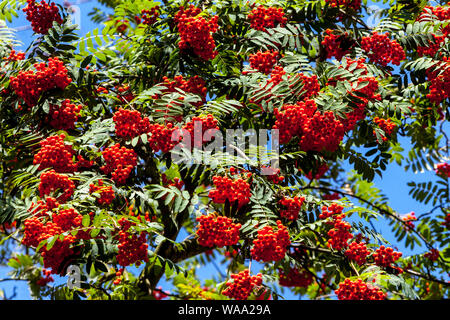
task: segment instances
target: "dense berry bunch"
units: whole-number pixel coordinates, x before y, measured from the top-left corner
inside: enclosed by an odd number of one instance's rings
[[[117,137],[124,138],[132,138],[148,132],[150,131],[150,122],[148,117],[142,118],[141,113],[136,110],[130,110],[119,108],[119,110],[115,112],[113,116],[113,120],[115,124],[115,133]]]
[[[31,22],[32,29],[35,33],[46,34],[48,33],[48,29],[52,28],[53,22],[55,21],[59,24],[63,24],[63,20],[59,12],[59,9],[53,1],[49,3],[43,0],[39,3],[35,0],[27,0],[28,5],[23,10],[26,14],[26,19]]]
[[[70,99],[65,99],[60,106],[56,105],[50,105],[50,125],[54,128],[58,130],[67,130],[74,129],[79,116],[80,112],[82,108],[82,105],[78,105],[71,103]]]
[[[402,60],[406,59],[406,56],[404,50],[400,44],[395,40],[389,40],[389,33],[379,34],[375,31],[373,31],[371,36],[363,37],[361,41],[361,47],[368,55],[369,59],[375,63],[385,66],[389,63],[391,63],[395,65],[399,65]]]
[[[98,185],[91,183],[90,186],[89,192],[92,193],[97,193],[100,195],[96,200],[96,202],[100,205],[107,205],[111,204],[115,197],[115,194],[113,189],[112,186],[104,186],[104,182],[101,178],[98,182]]]
[[[201,116],[193,117],[191,121],[186,123],[182,128],[186,130],[190,133],[191,143],[190,142],[191,147],[201,148],[204,143],[210,140],[211,137],[212,139],[213,133],[210,135],[208,134],[209,137],[206,137],[205,132],[211,129],[215,130],[219,130],[217,118],[216,120],[213,115],[209,114],[206,116]]]
[[[69,209],[62,209],[60,210],[52,216],[52,219],[55,224],[61,228],[64,232],[72,229],[81,227],[82,223],[82,215],[80,214],[72,208],[67,208]]]
[[[331,151],[335,151],[338,147],[344,135],[344,128],[341,122],[336,119],[331,111],[327,111],[323,113],[318,111],[316,103],[312,100],[299,101],[296,105],[284,105],[279,109],[275,107],[274,112],[276,119],[273,129],[280,129],[280,144],[288,143],[294,136],[300,137],[299,145],[301,150],[306,151],[316,151],[320,152],[324,150]]]
[[[345,254],[349,260],[353,260],[354,261],[360,266],[366,263],[366,257],[371,254],[370,253],[365,243],[361,242],[353,242],[349,244],[348,248],[345,252]]]
[[[253,246],[250,251],[253,258],[258,261],[268,262],[269,261],[278,261],[284,258],[287,248],[291,244],[288,230],[278,219],[277,224],[278,230],[275,232],[273,228],[268,225],[259,230],[258,229],[258,233],[257,238],[253,240]]]
[[[68,72],[62,61],[60,61],[57,57],[48,59],[48,65],[42,62],[34,64],[35,72],[31,70],[25,71],[21,70],[16,77],[10,77],[10,85],[17,95],[25,101],[28,106],[33,107],[37,102],[41,94],[51,89],[59,88],[60,89],[64,89],[72,81],[68,76]]]
[[[327,60],[335,56],[337,60],[341,60],[343,56],[349,53],[354,44],[354,42],[349,36],[347,32],[338,35],[334,34],[333,30],[329,29],[325,30],[326,34],[323,39],[321,43],[327,54]]]
[[[14,51],[16,50],[11,50],[9,55],[8,57],[4,57],[4,60],[11,61],[15,61],[24,60],[25,58],[25,53],[21,51],[19,52]]]
[[[295,79],[300,78],[302,82],[303,85],[302,90],[302,98],[306,99],[315,96],[319,93],[320,89],[320,86],[318,80],[317,75],[313,75],[309,76],[303,73],[299,73],[294,76]],[[292,87],[296,84],[291,84],[290,87]],[[297,82],[296,80],[294,81]]]
[[[343,211],[344,208],[340,205],[336,203],[333,203],[329,206],[322,206],[322,211],[320,215],[319,213],[319,219],[326,219],[330,217],[332,217],[336,215],[341,215]]]
[[[149,126],[149,130],[151,134],[150,138],[148,140],[149,145],[154,152],[163,151],[161,152],[166,153],[173,149],[180,141],[180,137],[177,133],[178,128],[173,125],[173,124],[169,122],[165,125],[160,124],[156,123]]]
[[[250,201],[251,191],[249,182],[241,178],[233,179],[226,176],[215,176],[212,178],[215,188],[211,190],[208,195],[214,203],[219,203],[217,204],[225,203],[227,199],[232,206],[238,200],[238,206],[240,207],[246,204]]]
[[[265,74],[269,74],[271,71],[273,67],[277,62],[277,59],[279,55],[279,52],[274,50],[269,50],[262,52],[263,51],[258,51],[258,52],[249,56],[249,61],[251,68],[255,69]]]
[[[34,247],[38,247],[39,243],[53,236],[59,235],[63,233],[63,230],[53,222],[49,221],[45,224],[39,219],[35,217],[32,217],[25,220],[24,225],[24,235],[22,242],[25,246]],[[60,268],[62,265],[63,261],[74,253],[71,246],[75,241],[75,237],[69,234],[64,237],[64,239],[58,239],[49,250],[45,246],[41,247],[39,251],[44,259],[44,268],[51,268],[51,273],[56,274],[61,272]]]
[[[198,238],[198,242],[201,246],[210,247],[219,247],[235,245],[239,240],[239,231],[242,225],[238,223],[233,223],[232,219],[224,216],[217,216],[214,214],[210,214],[208,215],[203,215],[195,219],[199,222],[199,226],[196,233]]]
[[[284,198],[279,201],[280,202],[278,203],[288,208],[281,210],[280,211],[280,216],[292,221],[297,219],[302,205],[305,199],[304,197],[300,197],[296,196],[293,198]]]
[[[428,258],[429,260],[433,262],[438,260],[440,256],[439,250],[433,248],[428,252],[424,254],[424,257]]]
[[[438,51],[441,47],[441,46],[445,41],[447,36],[445,35],[441,36],[437,36],[433,34],[433,41],[429,40],[428,45],[426,46],[418,46],[417,48],[417,52],[419,56],[429,56],[434,57]]]
[[[204,60],[208,60],[212,59],[217,55],[217,51],[215,51],[215,43],[212,34],[216,32],[218,28],[218,16],[214,16],[210,20],[206,20],[203,16],[200,16],[201,10],[191,5],[186,11],[182,6],[175,16],[175,18],[180,36],[179,48],[182,50],[192,49],[193,53]]]
[[[53,168],[56,172],[63,173],[70,173],[76,171],[76,165],[73,161],[72,156],[73,158],[74,151],[70,145],[65,145],[64,141],[65,135],[61,134],[59,135],[51,136],[40,142],[40,148],[39,152],[35,155],[33,160],[33,164],[39,164],[39,170],[43,170],[47,168]]]
[[[372,256],[374,259],[375,264],[382,267],[389,267],[403,255],[401,254],[403,253],[394,251],[392,248],[381,245]]]
[[[42,200],[38,200],[37,203],[32,203],[30,207],[27,211],[29,212],[31,216],[39,218],[40,217],[49,217],[48,212],[54,209],[54,208],[58,208],[60,204],[59,203],[55,198],[51,197],[46,197],[45,202]]]
[[[251,28],[262,31],[266,31],[266,28],[273,28],[279,26],[283,27],[287,23],[287,19],[282,8],[281,8],[259,6],[251,10],[248,16],[249,21],[250,19]]]
[[[313,281],[313,277],[311,273],[306,270],[299,271],[297,268],[290,268],[287,274],[285,274],[283,270],[280,271],[279,276],[279,283],[281,286],[290,287],[300,287],[305,288],[309,286]]]
[[[53,277],[51,275],[51,270],[44,269],[43,268],[41,277],[37,280],[36,284],[39,286],[45,286],[49,283],[54,281]]]
[[[335,292],[337,295],[339,300],[385,300],[387,296],[382,290],[378,288],[364,282],[360,279],[353,281],[349,279],[345,279],[344,282],[339,283],[339,288]]]
[[[141,11],[142,23],[146,25],[153,25],[156,21],[159,15],[158,9],[159,11],[159,6],[154,6],[156,7],[152,7],[149,11],[148,9],[144,9]]]
[[[52,168],[52,170],[42,173],[40,177],[39,191],[41,199],[45,197],[45,196],[57,191],[62,191],[62,194],[56,198],[57,201],[63,203],[69,199],[73,194],[75,187],[75,185],[73,181],[69,179],[67,175],[57,173]]]
[[[289,142],[294,136],[298,136],[302,134],[302,124],[306,122],[308,118],[311,118],[315,110],[316,106],[314,100],[307,100],[296,103],[295,105],[289,104],[283,105],[280,109],[276,108],[274,110],[274,114],[276,118],[275,124],[272,129],[279,129],[279,140],[280,144],[284,144]]]
[[[139,236],[135,233],[131,234],[127,231],[134,224],[123,218],[118,221],[121,226],[121,230],[119,232],[119,236],[118,253],[116,257],[118,264],[124,267],[134,264],[139,265],[141,261],[148,262],[148,254],[147,252],[148,246],[145,232],[140,233]]]
[[[450,60],[445,56],[440,66],[433,71],[427,70],[426,74],[428,79],[430,83],[429,88],[429,93],[427,94],[427,98],[436,105],[440,104],[444,100],[450,97]]]
[[[249,270],[247,269],[236,274],[231,274],[231,279],[234,281],[228,281],[226,284],[226,289],[222,291],[222,294],[229,297],[229,298],[233,298],[237,300],[247,300],[250,295],[252,291],[255,287],[261,286],[262,282],[262,275],[258,274],[254,276],[250,276]]]
[[[45,228],[44,224],[43,224],[42,220],[37,217],[30,217],[24,221],[24,235],[21,243],[26,246],[31,247],[36,247],[39,245],[41,234],[44,232]]]
[[[102,153],[104,159],[106,164],[100,168],[105,174],[111,174],[112,179],[118,184],[124,184],[128,178],[134,168],[137,164],[137,155],[133,149],[129,149],[125,147],[121,147],[118,143],[114,145],[105,149]]]
[[[344,249],[348,247],[348,240],[352,239],[354,235],[350,232],[351,226],[348,222],[342,220],[346,214],[341,214],[339,215],[334,215],[332,223],[333,228],[329,230],[327,234],[328,234],[329,238],[327,243],[328,247],[338,250]]]
[[[450,164],[448,163],[440,163],[436,165],[435,173],[440,176],[445,177],[450,177]]]
[[[44,245],[40,250],[41,255],[43,258],[45,268],[51,268],[53,274],[64,274],[64,269],[62,269],[67,258],[74,255],[74,251],[72,245],[76,242],[76,238],[70,234],[65,236],[62,240],[58,238],[51,248],[47,249]],[[59,235],[63,233],[61,228],[55,224],[51,222],[47,222],[45,226],[45,233],[41,236],[40,241],[45,240],[53,236]]]
[[[376,117],[373,119],[376,124],[384,131],[385,135],[383,136],[382,137],[382,141],[387,141],[389,136],[391,135],[396,128],[397,126],[391,119],[387,119]],[[376,137],[376,133],[374,129],[373,133]]]

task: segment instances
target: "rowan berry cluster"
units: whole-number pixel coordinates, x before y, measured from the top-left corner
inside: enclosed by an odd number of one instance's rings
[[[401,217],[402,221],[404,221],[406,225],[406,229],[409,230],[411,230],[415,228],[413,221],[416,221],[417,219],[416,215],[415,217],[415,212],[411,212]]]
[[[201,9],[191,5],[186,11],[182,6],[175,16],[175,21],[177,24],[178,30],[180,34],[180,38],[179,46],[180,50],[185,50],[192,49],[193,53],[204,60],[208,60],[212,59],[217,55],[217,51],[215,51],[215,43],[212,34],[216,32],[218,28],[218,22],[219,16],[215,16],[208,20],[201,16],[200,17]]]
[[[36,204],[33,201],[29,209],[27,210],[30,214],[30,215],[38,218],[41,217],[49,217],[48,212],[53,210],[54,208],[58,208],[60,204],[56,199],[57,198],[50,197],[46,197],[45,202],[42,200],[38,200]]]
[[[186,130],[190,133],[191,143],[191,148],[195,147],[200,149],[202,145],[209,140],[206,136],[204,137],[206,131],[210,129],[219,130],[217,118],[216,120],[213,115],[209,114],[205,116],[201,116],[193,117],[191,121],[187,122],[182,128]],[[212,138],[213,134],[208,137]]]
[[[340,194],[336,192],[334,192],[330,194],[326,194],[322,196],[322,199],[325,200],[329,201],[338,200],[341,198]]]
[[[41,277],[37,280],[36,284],[43,287],[47,285],[49,283],[54,281],[53,277],[51,275],[51,270],[44,269],[43,268]]]
[[[285,197],[279,201],[280,202],[278,203],[288,208],[281,210],[280,211],[280,216],[292,221],[296,220],[297,219],[303,203],[305,201],[305,197],[300,197],[296,196],[293,198],[287,198]]]
[[[13,48],[13,50],[11,50],[9,55],[8,57],[4,57],[3,59],[9,61],[17,61],[24,60],[25,58],[25,53],[21,51],[20,52],[16,52]]]
[[[303,73],[299,73],[294,76],[294,78],[301,78],[302,84],[303,84],[302,91],[302,98],[306,99],[315,96],[319,93],[320,89],[320,86],[318,80],[317,75],[313,75],[309,76]],[[290,87],[292,88],[295,84],[291,84]],[[287,77],[290,78],[290,76]]]
[[[54,223],[60,227],[64,232],[75,228],[81,227],[82,223],[82,215],[80,214],[72,208],[67,208],[69,209],[62,209],[53,215],[52,214],[52,219]]]
[[[177,75],[171,81],[168,77],[163,77],[163,86],[168,89],[163,90],[163,93],[177,92],[177,88],[182,90],[188,93],[197,94],[202,98],[202,102],[195,105],[199,106],[206,101],[206,97],[207,91],[206,83],[201,77],[197,76],[192,77],[188,79],[189,80],[184,79],[182,75]]]
[[[290,244],[290,237],[287,228],[278,219],[277,224],[278,230],[275,232],[272,226],[267,225],[258,231],[258,235],[253,241],[253,246],[250,251],[252,258],[258,261],[268,262],[269,261],[278,261],[284,258],[287,251],[287,248]]]
[[[390,63],[395,65],[399,65],[401,61],[407,59],[403,47],[395,40],[389,40],[389,33],[379,34],[375,31],[373,31],[371,36],[363,37],[361,40],[361,47],[368,55],[369,59],[375,63],[385,66]]]
[[[251,10],[248,16],[249,21],[250,19],[250,24],[251,28],[262,31],[266,31],[266,28],[273,28],[278,26],[283,27],[287,23],[287,19],[282,8],[281,8],[259,6]]]
[[[57,197],[56,200],[61,203],[66,202],[73,194],[75,187],[74,182],[66,175],[58,173],[52,169],[52,170],[45,172],[41,174],[40,179],[39,189],[40,197],[43,198],[48,195],[59,190],[62,194]]]
[[[75,124],[78,120],[79,115],[83,105],[78,105],[71,103],[71,99],[65,99],[60,106],[56,105],[50,105],[50,117],[49,122],[52,127],[58,130],[69,130],[75,128]]]
[[[103,181],[101,178],[99,181],[98,179],[98,184],[91,183],[90,186],[89,193],[97,193],[100,195],[96,200],[96,202],[100,205],[107,205],[111,204],[115,197],[115,194],[113,189],[112,186],[105,186]]]
[[[250,201],[251,193],[250,186],[249,182],[242,178],[232,179],[226,176],[213,176],[212,180],[215,188],[211,190],[208,195],[214,203],[220,204],[225,203],[227,199],[232,206],[237,200],[239,208],[246,204]]]
[[[135,97],[135,96],[131,90],[130,86],[128,85],[120,85],[122,86],[117,86],[115,87],[118,92],[117,98],[119,99],[122,104],[127,104],[131,102]],[[108,93],[108,91],[104,92],[104,90],[103,89],[103,93]]]
[[[366,263],[366,259],[370,254],[370,252],[367,247],[365,243],[361,242],[351,242],[348,247],[346,251],[344,253],[347,257],[349,260],[353,260],[354,261],[360,266]]]
[[[168,177],[163,173],[162,175],[161,173],[161,178],[163,186],[174,186],[178,189],[180,190],[183,188],[184,184],[184,182],[180,179],[177,177],[176,177],[170,180],[166,178]]]
[[[46,2],[45,0],[41,0],[39,4],[37,0],[27,0],[28,5],[23,10],[26,14],[26,19],[31,22],[32,29],[36,33],[43,34],[47,34],[49,29],[52,28],[53,22],[57,22],[58,24],[62,24],[63,20],[59,12],[59,9],[54,2]]]
[[[269,50],[265,51],[258,51],[257,53],[249,55],[249,59],[250,67],[259,71],[265,74],[269,74],[271,71],[273,67],[277,62],[277,59],[279,55],[279,52],[274,50]]]
[[[282,270],[280,270],[279,277],[279,283],[281,286],[290,287],[298,287],[307,288],[313,281],[313,277],[311,273],[306,270],[300,270],[296,268],[290,268],[287,274]]]
[[[318,111],[316,103],[312,100],[299,101],[296,105],[285,104],[279,109],[275,107],[274,112],[276,119],[273,129],[280,129],[280,144],[288,143],[294,136],[300,137],[299,147],[303,151],[315,151],[320,152],[324,150],[333,152],[337,149],[344,135],[344,128],[341,122],[336,119],[331,111],[326,111],[322,113]]]
[[[312,170],[305,174],[305,175],[309,180],[313,180],[314,179],[318,180],[323,177],[323,175],[327,172],[329,168],[327,164],[325,163],[323,164],[322,164],[317,168]],[[315,172],[314,176],[313,173],[313,172]]]
[[[44,222],[39,217],[30,217],[24,221],[24,236],[22,239],[22,244],[31,247],[38,247],[41,242],[55,236],[61,235],[64,231],[68,231],[75,227],[79,227],[81,224],[82,216],[73,209],[64,209],[52,216],[54,221],[49,220]],[[63,239],[58,238],[53,244],[53,245],[49,250],[44,244],[38,251],[44,259],[44,267],[51,269],[51,274],[63,274],[64,270],[61,269],[64,261],[75,253],[72,246],[76,241],[76,237],[71,234],[67,234]]]
[[[323,39],[321,43],[327,55],[327,60],[335,56],[337,60],[341,60],[343,56],[350,53],[354,43],[347,32],[340,34],[336,35],[332,29],[326,29],[325,32],[326,34]]]
[[[417,52],[419,56],[429,56],[434,57],[440,48],[443,43],[444,43],[447,36],[448,35],[438,36],[433,34],[433,41],[429,40],[428,45],[426,46],[418,46],[417,48]]]
[[[361,7],[361,0],[326,0],[326,4],[327,3],[332,7],[337,7],[346,8],[344,9],[350,8],[356,11],[359,11]]]
[[[450,229],[450,213],[449,213],[445,216],[444,221],[440,224],[443,225],[448,229]]]
[[[384,131],[385,135],[383,136],[382,137],[382,141],[387,141],[389,136],[391,135],[396,128],[397,126],[391,119],[387,119],[376,117],[373,119],[376,124]],[[373,133],[376,137],[376,133],[375,130],[373,130]]]
[[[438,105],[444,100],[450,97],[450,60],[444,57],[445,62],[441,65],[442,69],[432,72],[427,70],[427,77],[430,83],[429,88],[429,92],[427,95],[427,97],[433,104]],[[440,74],[440,70],[443,70]]]
[[[159,6],[154,6],[156,7],[152,7],[149,11],[148,9],[144,9],[141,11],[142,23],[146,25],[153,25],[156,21],[159,15],[158,9],[159,11]]]
[[[198,242],[201,246],[208,247],[221,247],[235,245],[239,240],[239,231],[241,227],[241,223],[233,223],[233,219],[223,216],[218,216],[215,214],[210,214],[208,215],[202,215],[196,219],[199,223],[199,225],[196,233],[198,238]]]
[[[255,287],[261,286],[262,282],[262,275],[258,274],[250,277],[250,273],[248,269],[245,270],[240,272],[236,274],[231,274],[231,279],[234,281],[227,281],[225,290],[222,291],[222,294],[229,297],[229,298],[233,298],[237,300],[247,300],[250,295]]]
[[[68,72],[62,61],[61,61],[57,57],[48,59],[48,66],[44,62],[33,64],[36,71],[30,70],[25,71],[20,70],[17,76],[10,78],[10,85],[17,95],[24,100],[27,105],[31,107],[35,106],[41,94],[51,89],[60,88],[58,89],[63,89],[70,84],[71,80],[68,76]]]
[[[391,264],[398,260],[402,255],[402,254],[403,253],[394,251],[392,248],[381,245],[372,255],[373,258],[376,265],[383,267],[391,267]]]
[[[327,233],[329,237],[327,244],[329,248],[330,247],[336,250],[340,250],[344,249],[348,247],[348,240],[352,239],[353,235],[350,231],[352,226],[347,222],[343,220],[346,214],[339,214],[337,215],[333,215],[330,224],[332,224],[332,228]]]
[[[105,174],[111,174],[112,180],[120,185],[125,183],[134,168],[137,164],[137,155],[133,149],[129,149],[125,147],[121,147],[118,143],[105,149],[102,153],[103,157],[105,161],[105,165],[100,168]]]
[[[438,260],[440,256],[439,250],[433,248],[428,252],[424,254],[424,257],[428,258],[429,260],[433,262]]]
[[[275,184],[281,183],[285,179],[284,176],[280,175],[280,169],[274,169],[269,167],[263,166],[261,168],[262,172],[264,170],[271,170],[268,172],[272,174],[267,174],[267,172],[265,172],[265,175],[268,180]]]
[[[117,137],[124,138],[133,138],[142,134],[150,132],[150,122],[148,117],[142,118],[141,113],[136,110],[131,110],[121,108],[113,114],[113,120],[115,124],[115,133]]]
[[[48,168],[53,168],[56,172],[61,173],[71,173],[75,171],[77,167],[72,158],[74,153],[74,151],[70,145],[66,145],[64,142],[65,135],[63,134],[48,137],[40,142],[40,150],[34,156],[33,163],[34,165],[39,164],[39,171]]]
[[[121,230],[119,232],[119,236],[118,253],[116,257],[118,264],[124,267],[134,264],[136,264],[136,266],[140,265],[141,261],[148,262],[148,254],[147,252],[148,246],[145,232],[141,232],[138,237],[137,233],[130,234],[128,231],[134,223],[130,222],[124,218],[123,218],[118,221],[121,226]]]
[[[337,295],[339,300],[386,300],[387,294],[380,289],[364,282],[360,279],[353,281],[349,279],[345,279],[344,281],[339,284],[339,288],[335,292]]]
[[[154,152],[163,151],[161,152],[166,153],[173,149],[180,141],[181,137],[175,132],[179,129],[172,124],[170,122],[165,125],[160,124],[156,123],[149,126],[149,132],[152,134],[148,140],[149,145]]]
[[[321,210],[323,211],[319,214],[319,219],[326,219],[330,217],[332,217],[336,215],[341,215],[343,211],[344,208],[340,205],[336,203],[333,203],[329,206],[322,206]]]

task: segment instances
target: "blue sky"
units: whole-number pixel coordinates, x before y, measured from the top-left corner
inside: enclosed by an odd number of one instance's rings
[[[382,178],[376,176],[374,183],[388,196],[391,207],[401,214],[405,214],[414,210],[417,216],[430,210],[432,206],[418,203],[413,200],[408,194],[409,189],[407,183],[412,180],[422,182],[436,179],[434,171],[414,174],[410,171],[407,172],[395,163],[391,163]],[[79,24],[81,28],[79,31],[80,35],[84,35],[89,31],[97,27],[90,19],[87,15],[94,7],[103,7],[95,1],[74,1],[74,8],[75,12],[73,21]],[[24,50],[32,37],[33,33],[29,26],[24,14],[20,12],[20,17],[14,20],[10,26],[18,29],[17,38],[26,45],[21,48],[17,48]],[[0,282],[0,288],[5,290],[7,296],[11,295],[13,291],[13,286],[17,286],[17,294],[16,299],[30,299],[27,285],[24,283]],[[395,243],[395,240],[390,232],[390,228],[387,224],[385,219],[374,223],[376,229],[384,235],[387,240]],[[217,273],[213,266],[209,266],[202,269],[202,272],[206,278]],[[409,143],[408,139],[403,138],[399,139],[406,150]],[[0,268],[0,279],[7,277],[5,268]],[[66,282],[65,278],[60,278],[57,283]],[[296,297],[289,295],[285,296],[290,299],[296,299]],[[403,250],[405,254],[409,254],[409,250]],[[161,284],[165,289],[164,280]],[[62,1],[56,1],[57,3],[62,4]],[[398,249],[402,250],[400,244]],[[348,169],[353,169],[349,166]]]

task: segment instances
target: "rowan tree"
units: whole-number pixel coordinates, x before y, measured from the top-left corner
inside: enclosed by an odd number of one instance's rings
[[[367,26],[368,1],[234,1],[228,0],[206,1],[100,1],[107,9],[95,9],[90,15],[99,27],[81,36],[64,8],[48,1],[10,1],[1,6],[0,19],[12,21],[13,16],[25,15],[35,33],[27,50],[20,51],[12,29],[2,27],[0,45],[0,182],[1,264],[9,269],[11,280],[26,280],[34,298],[72,299],[280,299],[288,292],[310,299],[440,299],[449,297],[450,246],[449,145],[448,129],[450,88],[449,41],[450,6],[441,1],[437,7],[426,2],[382,1],[376,26]],[[409,184],[411,214],[401,215],[372,181],[389,175],[395,163],[410,172],[435,171],[435,180],[422,182],[417,175]],[[248,132],[266,129],[266,139],[279,141],[279,153],[270,153],[260,141],[258,153],[237,140],[212,150],[211,130],[225,137],[230,129]],[[54,280],[66,276],[69,265],[81,269],[81,287],[70,288]],[[215,265],[218,273],[208,280],[197,267]],[[419,213],[415,208],[418,202],[432,206],[429,212]],[[386,223],[383,231],[373,227],[375,221]],[[389,242],[385,231],[394,234]],[[163,279],[171,288],[161,287]]]

